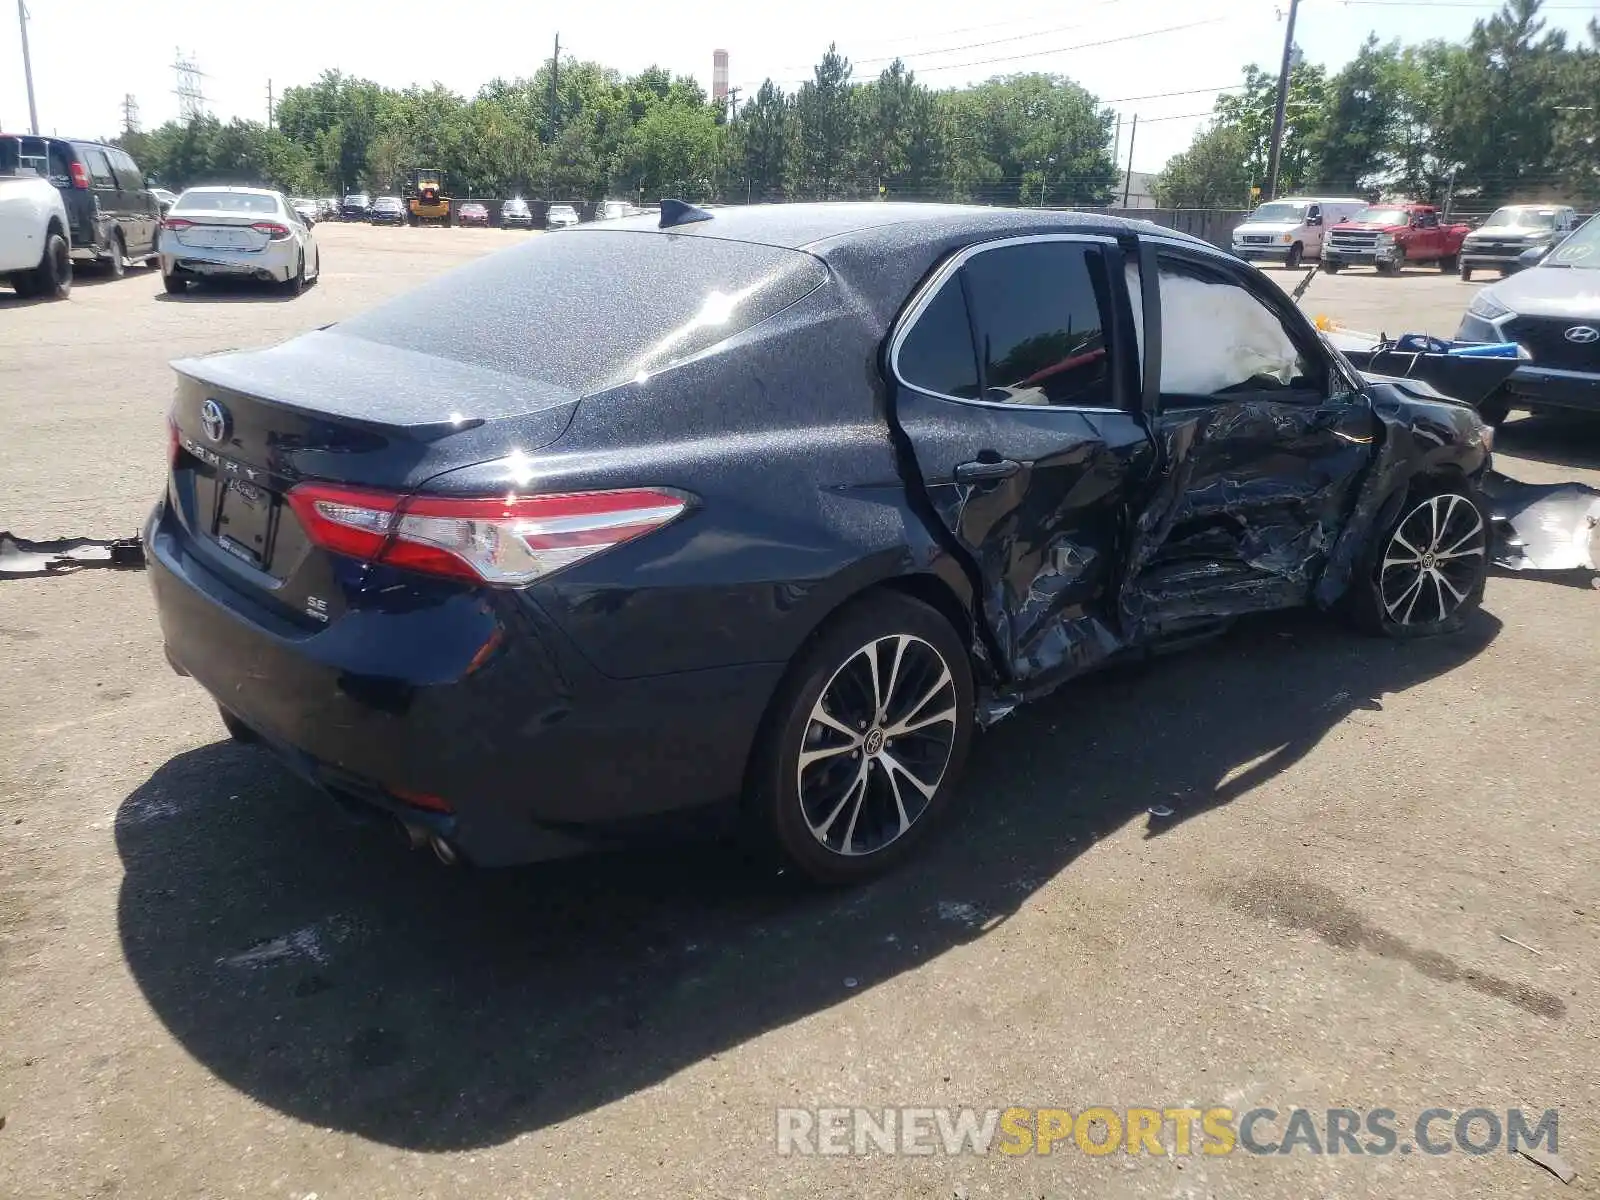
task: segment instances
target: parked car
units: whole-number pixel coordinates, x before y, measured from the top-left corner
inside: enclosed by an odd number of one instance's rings
[[[72,281],[68,215],[60,192],[31,166],[24,168],[18,156],[18,141],[0,138],[0,280],[8,281],[19,297],[64,298],[69,294]]]
[[[1366,207],[1348,220],[1333,226],[1322,252],[1322,268],[1330,274],[1350,265],[1371,265],[1381,274],[1396,274],[1410,264],[1435,263],[1440,271],[1456,272],[1461,248],[1470,227],[1462,224],[1444,225],[1436,206],[1416,203],[1386,203]]]
[[[1600,413],[1600,217],[1593,217],[1550,250],[1539,263],[1480,290],[1472,300],[1456,334],[1459,340],[1478,342],[1516,342],[1527,357],[1515,370],[1498,396],[1479,407],[1485,418],[1498,424],[1513,406],[1535,411],[1572,410]]]
[[[313,231],[300,221],[282,193],[263,189],[238,187],[191,188],[182,193],[164,222],[161,249],[163,280],[167,293],[182,294],[191,282],[221,278],[252,278],[279,284],[296,296],[320,275],[320,257]]]
[[[597,208],[595,220],[604,220],[617,219],[628,216],[638,215],[640,211],[636,206],[625,201],[615,200],[604,200]]]
[[[1456,629],[1481,598],[1488,540],[1478,492],[1490,438],[1473,411],[1412,383],[1363,381],[1274,284],[1221,250],[1150,224],[1074,213],[885,203],[698,210],[665,201],[659,231],[592,224],[477,260],[385,305],[276,347],[178,361],[170,481],[143,534],[168,659],[215,696],[234,735],[262,742],[340,798],[396,819],[445,858],[503,865],[609,844],[725,803],[804,877],[847,882],[880,873],[910,853],[950,805],[973,729],[1101,664],[1214,632],[1242,614],[1307,604],[1344,608],[1366,629],[1399,639]]]
[[[368,211],[368,219],[372,225],[388,224],[402,226],[407,223],[407,212],[403,202],[399,196],[382,196],[373,201]]]
[[[1271,201],[1260,206],[1232,233],[1232,252],[1248,261],[1280,262],[1291,269],[1298,267],[1304,259],[1314,259],[1320,257],[1324,231],[1367,207],[1366,201],[1357,198],[1300,197]]]
[[[1543,205],[1512,205],[1499,208],[1479,227],[1466,235],[1460,253],[1460,277],[1469,281],[1475,268],[1497,269],[1502,277],[1522,268],[1521,257],[1529,251],[1547,249],[1571,231],[1577,221],[1572,207]]]
[[[71,257],[76,261],[100,263],[115,277],[121,277],[130,261],[154,265],[160,216],[160,204],[131,157],[117,147],[85,140],[0,134],[0,141],[13,144],[7,153],[46,178],[60,191],[70,224]]]
[[[577,225],[581,222],[574,206],[567,204],[554,204],[549,207],[546,224],[549,229],[563,228]]]
[[[160,213],[163,218],[177,198],[177,194],[165,188],[156,187],[151,189],[157,201]]]
[[[341,209],[340,201],[335,197],[327,197],[317,199],[319,220],[329,220],[339,218]]]
[[[307,198],[289,198],[288,203],[292,211],[301,218],[302,223],[309,227],[315,224],[318,218],[317,204],[315,200]]]
[[[341,203],[340,212],[341,219],[348,221],[364,221],[368,219],[372,202],[370,195],[359,192],[346,195]]]
[[[485,227],[489,225],[490,215],[487,206],[479,202],[473,201],[461,203],[457,208],[457,223],[461,226],[478,226]]]
[[[527,202],[520,198],[511,198],[504,202],[501,209],[501,225],[505,228],[522,228],[531,229],[533,225],[533,217]]]

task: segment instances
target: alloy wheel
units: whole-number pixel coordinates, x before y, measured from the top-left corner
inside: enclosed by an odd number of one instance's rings
[[[957,734],[957,694],[950,666],[931,643],[911,634],[896,634],[875,639],[857,650],[835,671],[813,706],[803,734],[797,767],[797,790],[804,820],[813,837],[830,851],[847,857],[878,852],[901,838],[928,809],[949,765]]]
[[[1456,613],[1474,592],[1486,565],[1487,531],[1481,513],[1472,501],[1459,493],[1447,492],[1424,499],[1399,523],[1391,535],[1379,571],[1379,591],[1385,617],[1403,627],[1429,625],[1444,621]]]

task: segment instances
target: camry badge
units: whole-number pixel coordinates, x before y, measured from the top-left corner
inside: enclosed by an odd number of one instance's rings
[[[1600,330],[1590,326],[1577,326],[1566,329],[1564,336],[1569,342],[1580,344],[1589,344],[1600,340]]]
[[[200,415],[203,432],[211,441],[220,443],[225,440],[229,431],[229,416],[226,410],[214,399],[207,398],[202,405]]]

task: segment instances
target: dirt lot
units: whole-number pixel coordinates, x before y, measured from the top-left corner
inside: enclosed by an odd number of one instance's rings
[[[19,1197],[221,1197],[841,1196],[1438,1197],[1568,1194],[1550,1174],[1507,1152],[1089,1157],[1065,1139],[1050,1156],[780,1157],[775,1134],[779,1106],[1271,1107],[1256,1141],[1280,1140],[1291,1109],[1394,1109],[1402,1148],[1423,1109],[1559,1110],[1560,1148],[1592,1195],[1600,1172],[1600,840],[1595,819],[1596,595],[1585,578],[1494,578],[1484,613],[1462,637],[1412,646],[1368,641],[1309,614],[1254,622],[1216,644],[1143,671],[1097,677],[1005,720],[975,747],[961,822],[914,867],[865,891],[797,898],[704,849],[494,873],[450,872],[379,830],[351,826],[259,752],[229,744],[205,695],[165,667],[143,577],[89,570],[63,578],[0,584],[0,1194]],[[161,486],[171,358],[276,340],[346,315],[524,234],[323,227],[324,281],[294,302],[246,291],[168,299],[153,274],[80,284],[67,304],[23,304],[0,290],[0,526],[33,537],[132,533]],[[1361,272],[1317,279],[1304,306],[1363,328],[1451,330],[1474,285],[1420,271],[1392,281]],[[1523,478],[1600,480],[1600,428],[1525,419],[1503,433],[1502,468]]]

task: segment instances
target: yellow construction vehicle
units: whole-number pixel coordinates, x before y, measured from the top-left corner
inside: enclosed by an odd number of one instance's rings
[[[416,168],[409,171],[408,202],[408,223],[413,226],[430,223],[449,225],[451,200],[445,195],[443,171],[430,168]]]

